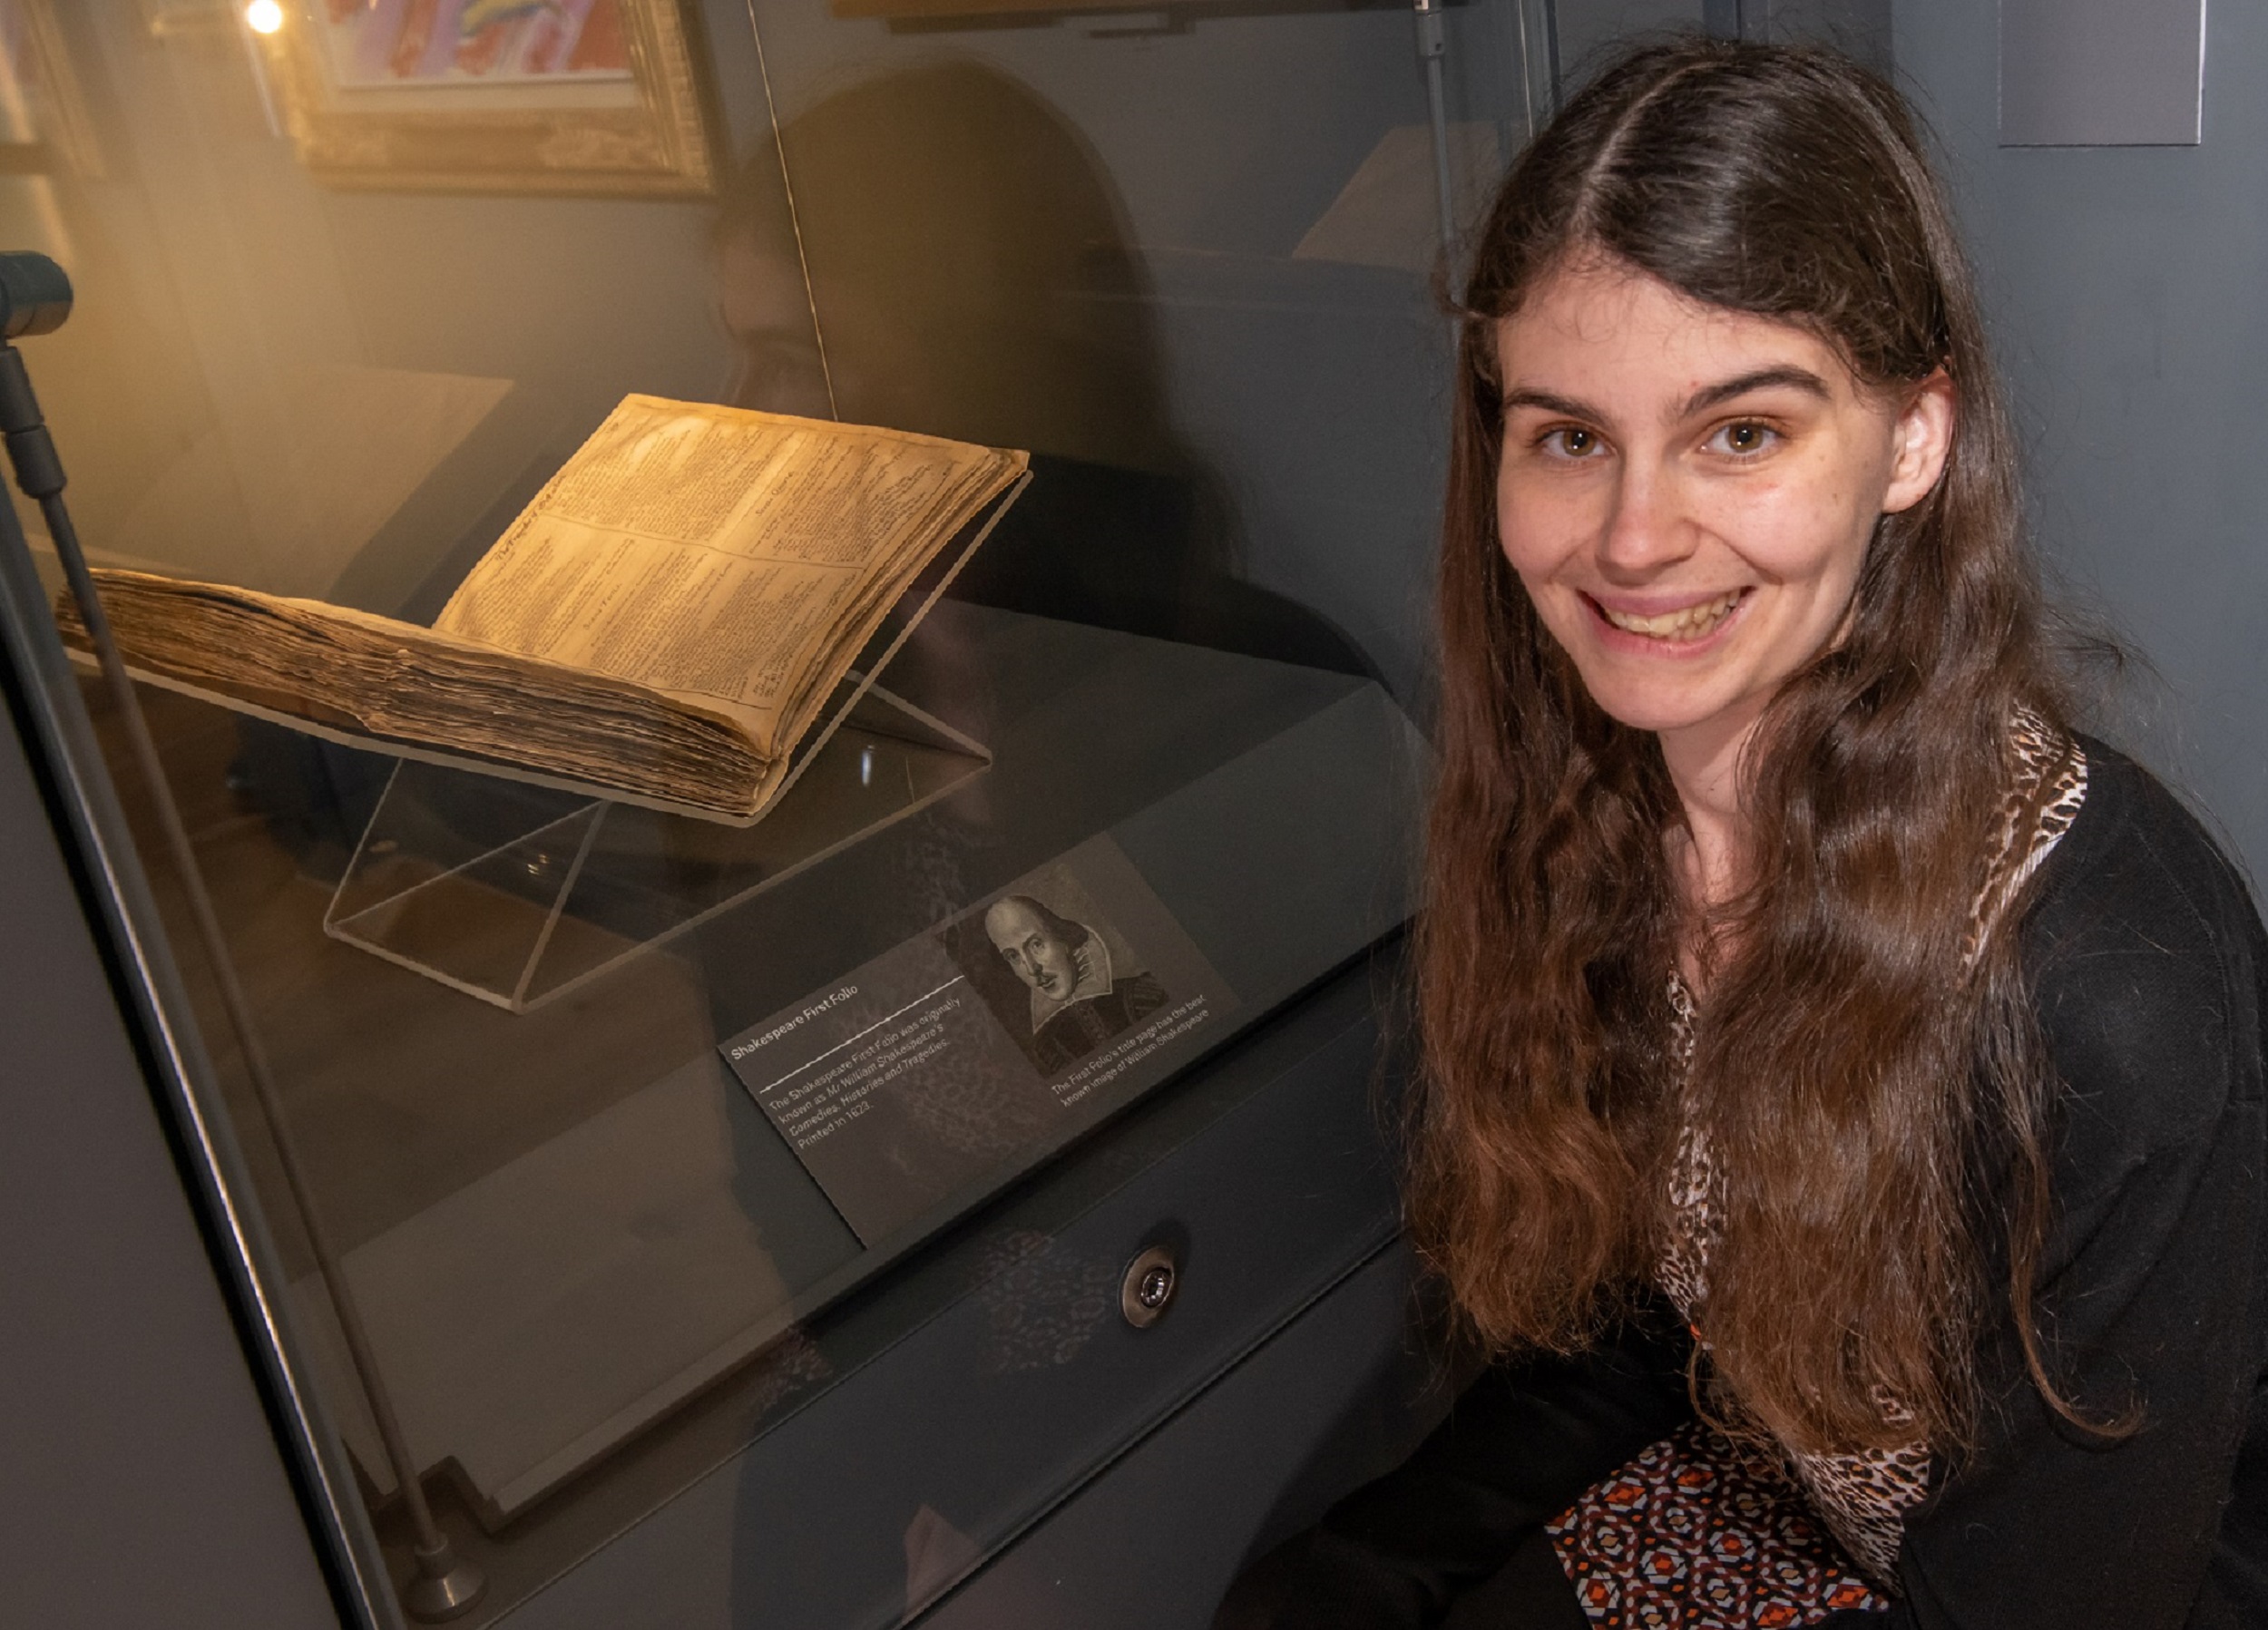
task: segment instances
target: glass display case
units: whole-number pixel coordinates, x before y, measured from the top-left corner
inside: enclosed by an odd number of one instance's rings
[[[1420,719],[1446,371],[1442,259],[1550,92],[1546,13],[1506,0],[1443,8],[1205,1],[1155,9],[1032,0],[5,0],[7,247],[51,255],[76,285],[70,321],[24,346],[132,690],[130,710],[100,673],[107,631],[72,600],[54,516],[24,502],[0,570],[18,708],[63,790],[185,1151],[347,1603],[368,1622],[631,1623],[591,1606],[699,1587],[720,1624],[894,1625],[934,1604],[1392,1241],[1395,1211],[1375,1092],[1427,766]],[[590,604],[703,655],[701,695],[741,685],[821,554],[910,492],[947,442],[1017,455],[978,505],[945,515],[904,570],[846,576],[840,662],[813,669],[809,717],[773,741],[777,784],[736,818],[651,790],[664,748],[623,730],[569,774],[530,744],[607,717],[610,698],[516,668],[431,732],[311,698],[332,681],[381,696],[489,573],[579,482],[611,573],[530,578],[526,616],[580,630]],[[819,442],[875,427],[820,503],[704,425]],[[159,647],[132,593],[153,577],[275,596]],[[679,593],[724,522],[777,524],[757,587]],[[627,456],[666,467],[642,499],[585,478],[631,399],[660,405]],[[318,632],[279,659],[262,641],[295,618]],[[255,653],[260,684],[215,677]]]

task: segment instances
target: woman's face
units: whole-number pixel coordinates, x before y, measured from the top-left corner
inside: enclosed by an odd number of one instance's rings
[[[1571,656],[1596,701],[1629,727],[1728,744],[1752,725],[1780,685],[1838,635],[1878,516],[1919,503],[1941,473],[1952,425],[1953,392],[1942,375],[1892,398],[1862,388],[1828,343],[1791,324],[1697,304],[1646,273],[1594,259],[1573,263],[1544,281],[1497,331],[1505,425],[1496,499],[1501,547],[1549,630]]]

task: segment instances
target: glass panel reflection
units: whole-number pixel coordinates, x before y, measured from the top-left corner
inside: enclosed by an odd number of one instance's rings
[[[1032,483],[921,617],[950,560],[918,583],[830,705],[855,704],[772,809],[743,829],[377,751],[150,686],[140,692],[276,1085],[277,1108],[403,1430],[405,1468],[386,1448],[185,904],[108,705],[88,688],[214,1069],[198,1089],[242,1152],[301,1359],[397,1582],[414,1575],[405,1469],[492,1586],[467,1624],[522,1609],[681,1494],[840,1484],[839,1522],[801,1531],[814,1623],[882,1624],[965,1571],[1377,1242],[1386,1191],[1343,1151],[1369,1135],[1356,1032],[1366,992],[1332,981],[1403,922],[1425,748],[1405,709],[1421,694],[1445,330],[1435,292],[1443,181],[1461,229],[1526,128],[1543,16],[1504,0],[1450,10],[1439,132],[1405,10],[1223,3],[1161,12],[617,0],[562,7],[290,3],[272,40],[187,0],[39,8],[76,73],[102,160],[0,178],[10,241],[54,252],[80,285],[79,313],[33,357],[95,564],[236,585],[428,625],[540,488],[629,393],[846,420],[1031,452]],[[1119,1234],[1150,1227],[1168,1197],[1202,1252],[1231,1225],[1255,1253],[1222,1301],[1200,1279],[1141,1350],[1115,1345]],[[629,102],[664,22],[683,34],[698,94]],[[715,1576],[766,1581],[790,1568],[758,1523],[719,1530]],[[691,108],[699,141],[604,170],[634,111],[650,137]],[[1303,1106],[1285,1073],[1331,1058],[1339,1098]],[[1039,1424],[1013,1456],[974,1455],[971,1437],[1021,1417]],[[736,1073],[733,1047],[793,1032],[771,1074]],[[961,1414],[914,1431],[881,1401],[919,1394]],[[825,1432],[780,1430],[826,1398]]]

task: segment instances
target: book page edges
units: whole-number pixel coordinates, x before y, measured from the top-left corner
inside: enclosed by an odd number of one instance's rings
[[[628,805],[735,827],[751,826],[766,811],[788,767],[786,760],[772,761],[758,786],[757,803],[748,811],[723,810],[603,783],[545,773],[516,763],[322,723],[128,662],[127,670],[135,680],[347,747],[503,778],[611,803]],[[75,665],[93,669],[96,660],[91,652],[73,644],[66,649]]]

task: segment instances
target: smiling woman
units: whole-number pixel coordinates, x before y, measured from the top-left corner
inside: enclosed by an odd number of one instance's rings
[[[1422,1068],[1409,1133],[1412,1234],[1492,1362],[1417,1456],[1249,1574],[1227,1617],[1286,1626],[1721,1625],[2135,1626],[2268,1623],[2268,1320],[2263,1317],[2263,931],[2242,883],[2193,820],[2143,770],[2075,730],[2021,539],[2010,450],[1969,274],[1910,116],[1892,89],[1831,54],[1696,42],[1646,49],[1610,67],[1537,137],[1498,195],[1467,286],[1442,553],[1441,766],[1419,945]]]
[[[1496,327],[1503,417],[1496,498],[1500,543],[1542,623],[1576,667],[1596,704],[1624,725],[1655,733],[1683,796],[1692,861],[1718,894],[1735,888],[1738,755],[1770,701],[1838,633],[1879,519],[1913,508],[1942,475],[1954,418],[1952,385],[1941,367],[1913,385],[1875,386],[1857,376],[1828,339],[1781,320],[1710,308],[1629,264],[1596,252],[1569,258]]]

